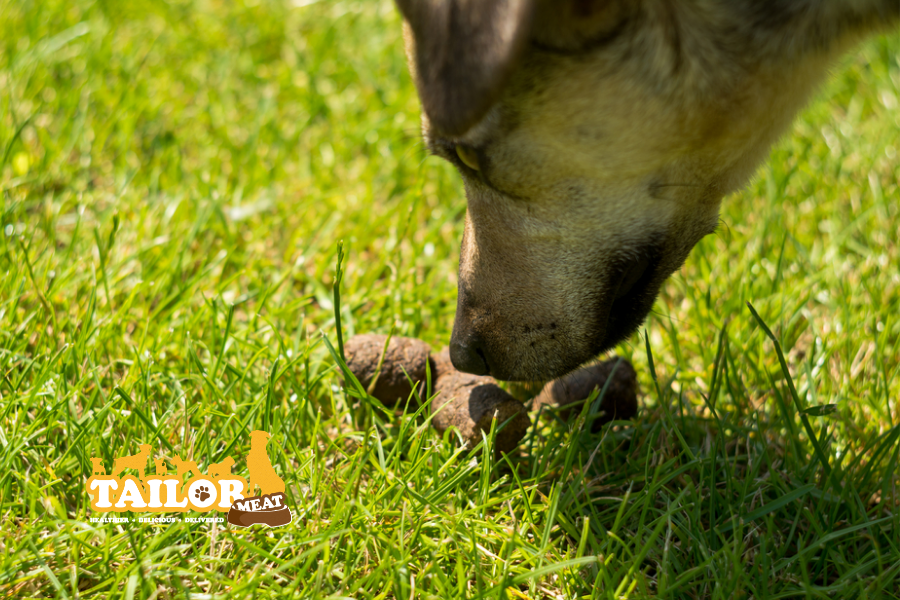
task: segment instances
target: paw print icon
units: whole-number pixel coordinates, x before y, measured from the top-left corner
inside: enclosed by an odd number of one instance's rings
[[[201,502],[205,501],[210,496],[208,486],[198,486],[194,493],[196,499],[197,499]]]

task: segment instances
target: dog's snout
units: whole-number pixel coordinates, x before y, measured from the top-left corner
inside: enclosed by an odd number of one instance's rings
[[[480,336],[476,335],[469,336],[461,341],[455,331],[450,343],[450,356],[452,364],[457,370],[468,373],[478,375],[486,375],[490,374],[490,368],[486,358],[484,341]]]

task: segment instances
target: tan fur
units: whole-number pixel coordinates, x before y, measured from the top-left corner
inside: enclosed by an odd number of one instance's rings
[[[662,282],[684,262],[693,245],[716,227],[721,198],[745,183],[822,79],[835,58],[871,30],[900,17],[900,3],[883,1],[764,2],[663,0],[546,2],[538,2],[520,24],[531,29],[526,46],[515,54],[515,67],[494,70],[503,82],[476,124],[461,132],[442,131],[442,124],[462,122],[451,114],[423,115],[423,134],[430,150],[456,163],[465,182],[468,210],[460,258],[458,309],[453,338],[454,358],[476,352],[494,377],[511,380],[552,378],[572,369],[629,335],[648,312]],[[417,70],[430,63],[417,50],[416,38],[442,33],[429,30],[427,18],[411,13],[398,1],[412,21],[404,26],[411,71],[422,93],[427,82]],[[475,171],[455,157],[455,145],[464,145],[478,157]]]

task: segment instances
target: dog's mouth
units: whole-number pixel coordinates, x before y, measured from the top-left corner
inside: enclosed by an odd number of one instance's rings
[[[632,290],[642,288],[641,284],[645,285],[649,279],[648,275],[652,275],[652,267],[654,262],[651,256],[642,256],[624,267],[620,278],[620,282],[614,297],[614,302],[629,295]]]
[[[595,352],[599,354],[610,349],[633,333],[640,325],[653,306],[658,290],[665,277],[661,272],[662,252],[659,247],[653,247],[644,251],[640,256],[624,261],[616,270],[617,276],[611,280],[618,281],[612,301],[608,306],[608,311],[601,311],[600,319],[606,321],[599,339],[595,341]]]

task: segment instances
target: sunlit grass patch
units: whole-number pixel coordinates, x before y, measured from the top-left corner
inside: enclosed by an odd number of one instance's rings
[[[435,597],[896,598],[900,559],[897,485],[900,370],[900,190],[900,37],[873,40],[849,56],[745,191],[725,200],[719,232],[704,239],[664,290],[644,331],[617,349],[639,370],[641,416],[596,435],[549,419],[534,424],[515,457],[491,462],[490,441],[470,455],[431,431],[426,413],[384,416],[347,391],[324,338],[336,344],[334,284],[337,241],[345,243],[340,311],[344,336],[374,331],[422,338],[438,350],[449,338],[456,301],[456,263],[465,204],[460,182],[448,166],[426,156],[418,137],[418,104],[406,71],[396,11],[390,2],[8,2],[0,8],[0,339],[0,591],[11,597],[95,595],[138,597]],[[228,452],[246,456],[253,427],[271,431],[270,458],[287,485],[295,522],[281,529],[234,530],[219,525],[93,525],[84,484],[94,456],[110,462],[148,442],[158,457],[192,457],[203,470]],[[752,313],[749,302],[772,333],[785,359]]]

